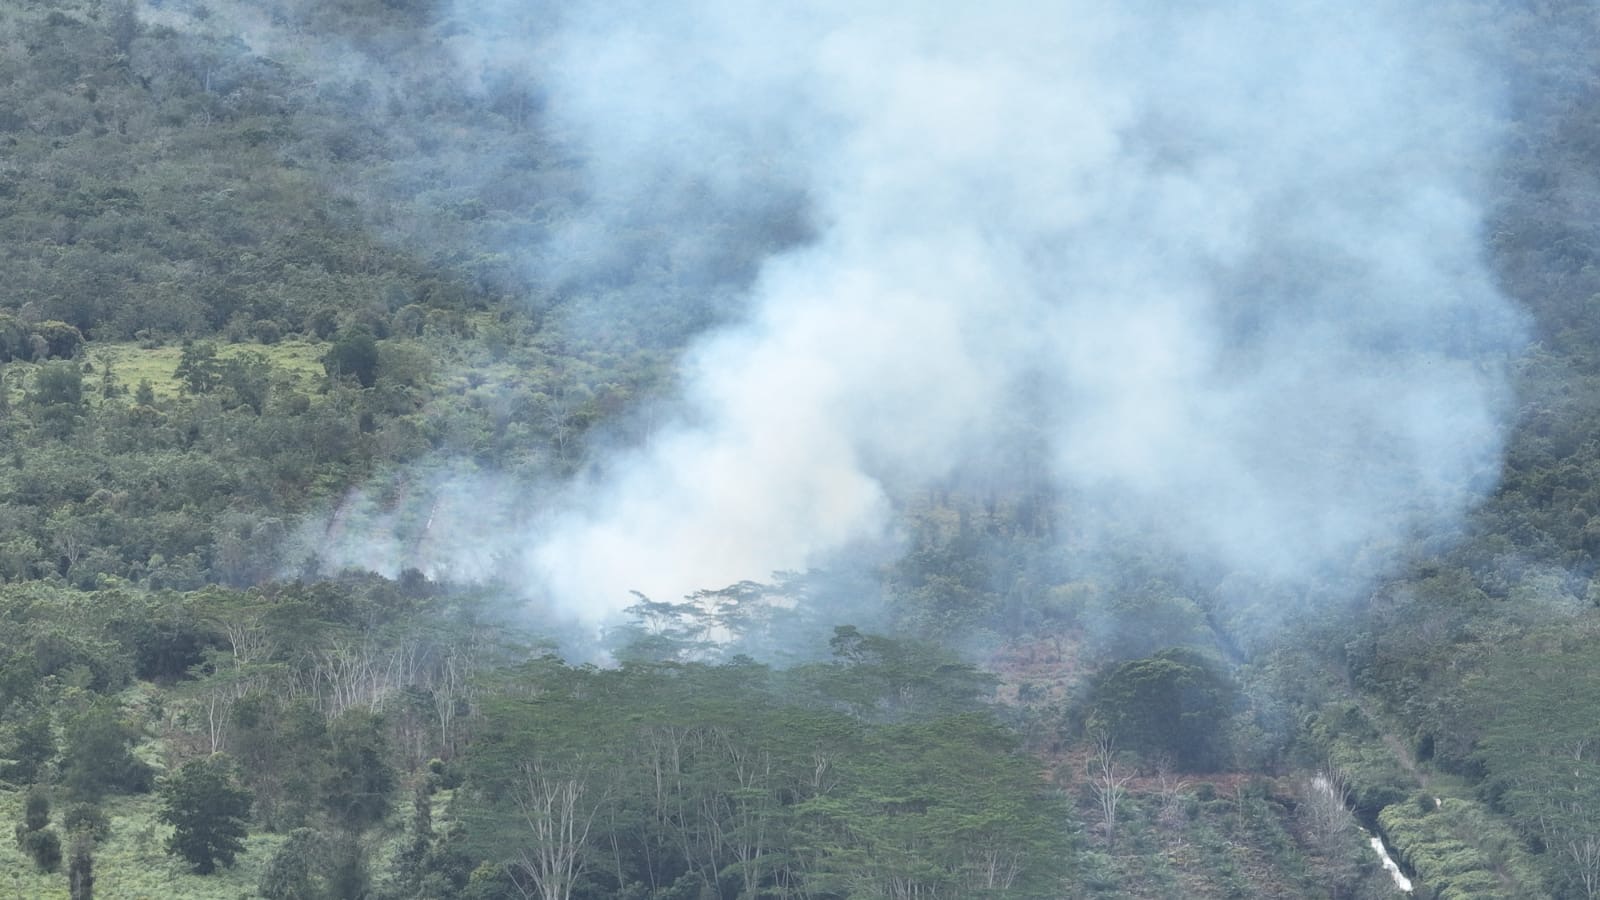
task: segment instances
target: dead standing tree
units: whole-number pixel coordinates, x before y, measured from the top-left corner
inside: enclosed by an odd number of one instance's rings
[[[1091,754],[1086,763],[1086,772],[1092,790],[1096,797],[1103,822],[1108,850],[1115,846],[1118,808],[1126,793],[1127,785],[1134,776],[1134,770],[1120,763],[1112,736],[1108,730],[1098,730],[1090,736],[1093,742]]]
[[[530,900],[569,900],[574,886],[584,868],[588,837],[595,819],[606,800],[607,791],[594,789],[591,769],[580,758],[564,766],[535,758],[520,765],[515,801],[528,830],[525,842],[509,866],[518,889]]]

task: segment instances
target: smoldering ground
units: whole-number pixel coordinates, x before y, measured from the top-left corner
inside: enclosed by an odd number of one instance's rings
[[[542,491],[471,551],[518,575],[533,600],[598,623],[633,601],[632,590],[664,598],[827,562],[858,547],[893,543],[898,509],[923,487],[976,477],[1019,442],[1034,442],[1078,541],[1108,540],[1102,516],[1210,566],[1288,585],[1360,558],[1376,570],[1403,535],[1452,523],[1494,484],[1508,398],[1506,359],[1521,340],[1521,317],[1498,292],[1482,258],[1482,192],[1499,137],[1499,82],[1434,12],[1399,3],[1157,3],[965,4],[727,3],[700,0],[667,5],[461,2],[451,10],[447,41],[465,90],[537,89],[543,124],[575,148],[588,201],[536,242],[501,249],[568,286],[598,279],[633,306],[737,286],[736,297],[683,355],[676,411],[645,439],[602,453],[588,476]],[[649,267],[620,259],[614,239],[644,220],[662,240]],[[730,263],[718,238],[778,222]]]

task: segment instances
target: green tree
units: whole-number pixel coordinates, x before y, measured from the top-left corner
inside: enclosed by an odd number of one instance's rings
[[[26,359],[28,355],[28,330],[12,315],[0,313],[0,362],[8,362],[13,360]]]
[[[304,698],[282,705],[268,695],[253,692],[240,699],[231,710],[229,746],[237,752],[247,782],[256,798],[256,818],[274,829],[287,830],[303,826],[311,819],[318,805],[320,787],[327,770],[328,727],[321,710]]]
[[[68,808],[62,818],[62,828],[70,834],[86,833],[96,841],[103,841],[110,836],[110,822],[103,810],[97,804],[87,803],[78,803]]]
[[[39,321],[32,326],[32,334],[41,338],[45,343],[50,357],[62,360],[72,359],[84,343],[84,337],[77,327],[58,321]]]
[[[1479,733],[1475,757],[1487,771],[1485,791],[1507,810],[1531,842],[1544,847],[1549,881],[1561,896],[1600,897],[1600,763],[1593,752],[1596,716],[1600,716],[1600,661],[1593,631],[1564,625],[1534,633],[1504,648],[1463,681],[1471,703],[1467,712]]]
[[[43,787],[35,786],[29,790],[26,796],[24,810],[24,827],[29,831],[37,831],[48,826],[50,819],[51,806],[48,792]]]
[[[70,855],[68,871],[70,900],[92,900],[94,880],[92,855],[94,840],[91,834],[79,831],[74,833],[70,848]]]
[[[1145,754],[1169,754],[1181,768],[1204,771],[1224,763],[1224,735],[1238,693],[1236,685],[1217,661],[1191,648],[1169,648],[1146,658],[1121,663],[1100,676],[1092,687],[1090,723],[1102,729],[1118,744]]]
[[[60,839],[53,829],[47,828],[29,831],[19,828],[17,834],[19,848],[31,858],[39,869],[44,872],[56,872],[60,865],[62,854]]]
[[[867,720],[893,722],[974,711],[992,694],[997,679],[962,661],[944,647],[916,640],[900,640],[862,632],[852,626],[840,626],[829,642],[836,660],[830,665],[808,667],[804,672],[816,681],[819,690],[837,701],[846,701],[857,715]]]
[[[143,793],[151,788],[151,772],[149,766],[135,757],[131,749],[138,732],[123,721],[114,703],[101,700],[69,719],[65,730],[61,780],[74,795],[86,799],[97,799],[109,792]]]
[[[324,356],[323,363],[325,370],[330,378],[354,377],[363,388],[370,388],[375,384],[380,361],[377,342],[370,330],[363,326],[355,326],[343,332]]]
[[[35,781],[43,768],[57,753],[51,718],[48,712],[41,710],[26,718],[17,726],[8,756],[11,761],[3,768],[4,778],[23,783]]]
[[[381,821],[390,811],[397,778],[386,758],[388,747],[381,716],[364,710],[349,710],[333,722],[329,730],[331,745],[328,773],[323,783],[323,803],[332,819],[347,830],[357,833]]]
[[[24,821],[15,828],[16,841],[19,849],[30,856],[41,871],[52,872],[58,868],[61,860],[61,849],[59,837],[49,826],[50,818],[50,798],[48,792],[40,786],[34,786],[28,793],[25,800]]]
[[[219,377],[219,384],[226,393],[228,406],[246,406],[252,411],[260,415],[269,398],[272,378],[272,367],[268,358],[263,354],[253,351],[242,351],[222,362]]]
[[[377,376],[394,384],[412,388],[420,388],[426,386],[432,374],[434,359],[424,347],[414,342],[387,339],[377,346],[378,363]]]
[[[567,900],[591,863],[597,823],[604,822],[606,808],[614,802],[616,784],[623,780],[618,765],[623,756],[615,729],[582,711],[601,696],[629,702],[609,689],[616,686],[614,676],[591,677],[587,671],[569,669],[551,659],[520,668],[514,679],[540,684],[541,697],[532,703],[514,695],[485,700],[484,713],[492,731],[473,758],[469,781],[489,802],[494,822],[484,829],[487,844],[523,894],[543,900]],[[695,823],[685,821],[682,833],[687,835]]]
[[[839,791],[809,801],[803,808],[811,834],[795,843],[819,842],[826,850],[810,879],[816,887],[843,886],[849,896],[896,897],[930,896],[1015,898],[1057,896],[1064,845],[1063,810],[1044,793],[1036,761],[1017,752],[1013,735],[983,715],[963,715],[930,722],[875,728],[862,749],[839,762],[846,781]]]
[[[223,362],[218,358],[216,345],[208,341],[186,341],[182,348],[180,359],[174,374],[189,394],[196,395],[212,393],[222,382],[224,369]]]
[[[249,791],[235,784],[232,762],[223,753],[185,763],[178,772],[164,779],[160,789],[162,805],[158,818],[175,829],[165,844],[168,853],[182,858],[199,874],[210,874],[219,865],[231,867],[238,853],[243,852],[252,797]]]
[[[401,882],[414,890],[418,887],[426,873],[426,864],[434,838],[432,819],[432,797],[434,782],[431,777],[420,779],[413,789],[413,815],[409,842],[399,854],[398,865]]]
[[[328,837],[310,828],[297,828],[292,831],[270,860],[258,885],[258,891],[265,900],[321,900],[329,895],[327,876],[330,858]]]
[[[355,835],[347,833],[337,837],[330,842],[327,875],[330,896],[340,898],[358,898],[369,897],[371,890],[371,877],[365,847]]]
[[[77,365],[69,361],[52,361],[40,367],[33,383],[32,400],[41,407],[59,406],[81,407],[83,397],[82,372]]]

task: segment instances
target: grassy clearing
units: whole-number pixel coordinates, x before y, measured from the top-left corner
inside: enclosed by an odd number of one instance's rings
[[[259,897],[257,887],[269,861],[287,837],[253,829],[235,866],[201,877],[165,852],[164,844],[172,829],[156,820],[161,801],[154,795],[109,797],[101,804],[110,822],[110,837],[94,850],[95,896],[120,900],[242,900]],[[69,900],[65,860],[70,839],[62,834],[64,858],[60,872],[41,873],[8,837],[0,845],[0,900]],[[403,824],[413,815],[409,801],[401,799],[387,827],[367,836],[370,870],[375,884],[391,879],[398,856],[409,840]],[[0,791],[0,823],[6,832],[23,818],[24,791]],[[442,791],[433,799],[441,824],[447,824],[450,792]],[[68,804],[59,801],[53,806],[51,826],[60,833],[59,821]]]
[[[84,397],[91,404],[98,403],[103,377],[109,363],[114,384],[131,395],[142,381],[148,380],[157,399],[175,399],[181,395],[181,386],[175,374],[183,350],[177,344],[146,348],[136,343],[93,343],[85,345],[80,361],[90,367],[83,375]],[[277,377],[286,379],[296,390],[311,392],[326,377],[321,359],[327,351],[327,343],[292,339],[269,345],[245,343],[236,344],[218,343],[218,357],[227,359],[246,352],[260,353],[269,360]],[[0,366],[6,398],[10,403],[21,403],[40,364],[26,361],[14,361]]]
[[[112,375],[118,384],[131,390],[144,380],[148,380],[158,397],[169,398],[179,396],[180,386],[175,374],[183,349],[176,344],[150,348],[133,343],[97,343],[86,346],[86,360],[94,367],[94,373],[86,377],[86,387],[97,386],[107,364],[111,366]],[[327,348],[326,344],[295,339],[268,345],[247,343],[218,345],[218,358],[226,359],[244,352],[255,352],[264,355],[278,372],[285,374],[301,389],[307,389],[325,376],[321,359]]]
[[[284,838],[280,835],[253,833],[246,842],[246,852],[238,858],[236,866],[205,877],[192,874],[184,864],[166,855],[163,845],[171,829],[156,820],[160,801],[153,795],[108,798],[102,806],[111,822],[111,836],[94,850],[95,891],[97,896],[133,900],[239,900],[258,896],[256,888],[265,866]],[[69,894],[65,866],[57,873],[41,873],[11,840],[5,840],[0,851],[0,898],[27,898],[31,900],[67,900]],[[8,825],[22,822],[24,792],[0,792],[0,822]],[[52,827],[59,829],[59,818],[66,805],[58,802],[52,812]],[[68,840],[63,834],[64,851]]]

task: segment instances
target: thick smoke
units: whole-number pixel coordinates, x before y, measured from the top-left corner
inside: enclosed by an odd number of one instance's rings
[[[1506,352],[1515,345],[1519,320],[1496,291],[1480,255],[1478,192],[1497,137],[1492,82],[1412,5],[1386,2],[953,4],[702,3],[567,5],[559,21],[470,4],[458,17],[481,25],[456,39],[469,73],[522,71],[542,85],[551,119],[585,149],[597,210],[685,210],[736,218],[781,196],[803,198],[814,239],[763,262],[740,321],[709,334],[687,355],[682,417],[645,444],[606,461],[603,478],[574,486],[530,542],[526,560],[543,591],[584,618],[599,619],[630,601],[630,589],[665,598],[817,563],[860,542],[885,540],[897,498],[991,458],[1025,420],[1043,430],[1055,483],[1081,518],[1105,510],[1216,564],[1289,580],[1451,518],[1491,484],[1498,464]],[[603,257],[606,228],[587,218],[553,245],[581,260]]]
[[[663,600],[894,544],[895,511],[927,487],[1046,479],[1057,492],[1079,560],[1086,545],[1149,542],[1255,583],[1307,584],[1333,568],[1359,579],[1411,533],[1447,528],[1492,485],[1498,470],[1508,354],[1519,345],[1521,323],[1484,268],[1479,201],[1499,136],[1496,80],[1457,39],[1467,30],[1416,4],[1322,2],[967,4],[683,0],[674,4],[458,0],[441,34],[469,91],[524,98],[541,134],[581,162],[581,204],[561,208],[540,237],[507,248],[537,283],[570,295],[564,327],[600,326],[622,306],[710,307],[717,322],[684,356],[677,416],[560,491],[447,472],[417,475],[423,498],[392,513],[355,495],[332,518],[351,538],[316,529],[328,562],[472,579],[517,572],[535,600],[599,622],[632,602],[632,590]],[[477,184],[497,168],[465,147],[450,179]],[[1040,471],[996,472],[1021,458]],[[374,77],[401,62],[366,60]]]

